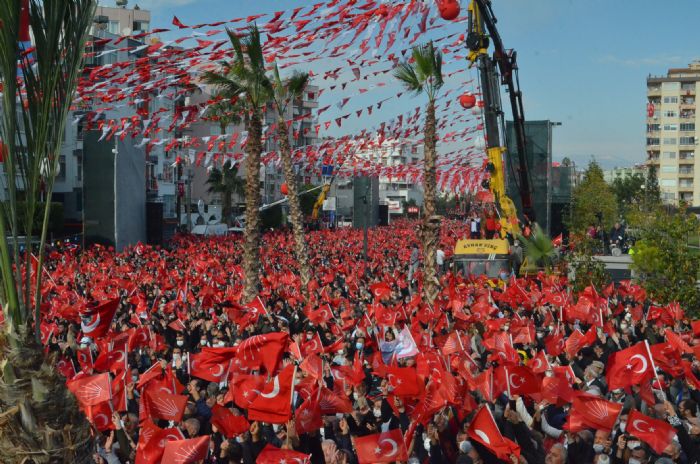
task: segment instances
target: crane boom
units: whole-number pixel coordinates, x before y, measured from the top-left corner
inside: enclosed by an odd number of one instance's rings
[[[503,126],[503,116],[496,65],[500,75],[500,84],[506,86],[512,112],[518,156],[518,182],[523,214],[528,220],[535,221],[530,175],[526,155],[525,123],[522,96],[519,85],[516,52],[506,50],[496,26],[497,21],[491,7],[491,0],[472,0],[469,9],[469,27],[466,41],[470,51],[469,59],[472,64],[476,64],[480,72],[482,94],[484,103],[484,125],[486,132],[489,160],[493,167],[491,188],[504,208],[513,209],[512,201],[506,198],[504,206],[505,188],[504,175],[502,165],[502,157],[505,150],[501,143],[501,139],[505,140],[505,135],[501,130]],[[489,39],[493,42],[494,50],[492,58],[488,53]]]

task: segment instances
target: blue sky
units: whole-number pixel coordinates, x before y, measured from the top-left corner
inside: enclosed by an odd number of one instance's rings
[[[593,155],[604,167],[625,166],[640,162],[644,160],[646,85],[646,75],[663,75],[669,67],[683,67],[694,59],[700,59],[700,30],[696,27],[700,12],[700,2],[696,0],[675,0],[671,2],[643,0],[494,0],[494,11],[498,19],[498,26],[506,47],[517,49],[526,119],[548,119],[561,122],[563,126],[554,128],[554,159],[570,156],[578,163],[587,163]],[[174,14],[187,24],[216,21],[314,4],[313,0],[142,0],[135,2],[145,9],[152,9],[152,27],[169,27]],[[112,6],[113,1],[102,0],[101,5]]]

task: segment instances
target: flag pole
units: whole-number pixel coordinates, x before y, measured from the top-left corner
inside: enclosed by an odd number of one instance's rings
[[[661,392],[664,401],[667,401],[667,398],[661,382],[659,378],[653,358],[652,353],[651,355],[650,348],[648,342],[645,338],[644,342],[646,350],[650,360],[654,375],[659,385],[659,389]]]

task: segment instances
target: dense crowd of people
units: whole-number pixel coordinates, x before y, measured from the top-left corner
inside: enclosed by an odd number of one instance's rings
[[[358,463],[383,462],[436,463],[697,463],[700,459],[700,363],[696,343],[700,328],[677,304],[654,305],[640,286],[627,282],[573,295],[565,277],[540,273],[529,277],[492,280],[454,273],[448,264],[440,277],[442,292],[432,308],[421,299],[422,276],[415,223],[403,222],[371,230],[367,258],[362,255],[362,232],[350,229],[311,232],[307,236],[313,280],[302,289],[289,232],[266,233],[262,242],[259,297],[251,302],[242,303],[241,239],[177,237],[165,248],[138,245],[121,253],[102,247],[51,253],[45,281],[42,338],[95,430],[97,463]],[[464,224],[444,223],[440,246],[447,264],[456,240],[472,233]]]

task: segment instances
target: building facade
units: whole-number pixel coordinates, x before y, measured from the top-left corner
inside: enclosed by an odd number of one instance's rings
[[[698,142],[696,128],[700,122],[696,110],[696,96],[700,88],[700,61],[696,60],[686,68],[669,69],[666,76],[648,76],[647,81],[647,110],[646,133],[647,164],[655,166],[663,199],[665,203],[676,204],[682,201],[691,206],[700,204],[700,184],[695,175],[695,158]]]

